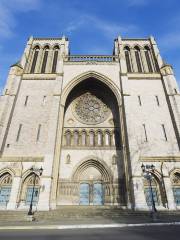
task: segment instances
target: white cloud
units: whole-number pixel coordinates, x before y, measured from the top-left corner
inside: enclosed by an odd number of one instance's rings
[[[39,9],[39,8],[41,1],[42,0],[1,0],[0,3],[0,36],[5,38],[10,37],[14,34],[14,29],[17,24],[16,16],[16,13],[21,12],[26,12]]]
[[[65,33],[70,34],[74,32],[79,30],[81,28],[87,28],[95,29],[99,31],[107,37],[110,37],[112,40],[112,37],[114,37],[118,35],[132,33],[136,32],[138,29],[138,27],[132,24],[116,24],[118,23],[103,20],[95,16],[87,15],[83,15],[85,16],[81,16],[79,19],[75,18],[75,20],[69,23],[65,29]]]

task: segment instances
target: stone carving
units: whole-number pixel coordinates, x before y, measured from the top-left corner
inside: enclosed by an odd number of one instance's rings
[[[172,181],[173,185],[180,185],[180,174],[176,173],[173,175]]]
[[[66,164],[70,164],[71,162],[71,158],[69,154],[66,156]]]
[[[82,122],[86,124],[97,124],[102,122],[106,120],[110,113],[110,110],[107,105],[103,103],[100,99],[88,92],[87,92],[76,99],[73,106],[74,107],[73,111],[80,122]]]
[[[69,119],[66,121],[70,124],[73,124],[74,122],[74,120],[73,119]]]
[[[116,165],[117,163],[117,157],[118,156],[114,155],[112,157],[112,165]]]

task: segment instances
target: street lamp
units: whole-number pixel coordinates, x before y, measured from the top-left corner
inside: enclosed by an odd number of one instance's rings
[[[33,188],[32,192],[30,205],[28,213],[29,216],[32,216],[33,214],[32,210],[33,204],[34,193],[36,181],[36,177],[38,173],[40,177],[41,176],[43,171],[43,170],[42,166],[40,169],[38,168],[31,167],[30,172],[31,170],[32,174],[34,174],[33,184]]]
[[[154,172],[155,168],[156,167],[152,164],[153,165],[146,165],[142,164],[141,167],[143,174],[144,178],[146,178],[148,180],[149,184],[150,193],[151,197],[151,208],[152,206],[151,215],[153,220],[157,220],[157,210],[155,204],[153,193],[152,186],[152,181],[153,177],[152,173]]]

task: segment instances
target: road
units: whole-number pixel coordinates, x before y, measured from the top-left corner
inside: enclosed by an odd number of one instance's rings
[[[62,230],[15,230],[11,231],[7,230],[0,231],[0,239],[3,240],[102,240],[159,240],[180,240],[180,226],[155,226],[147,227],[133,227],[123,228],[89,229],[84,229]]]

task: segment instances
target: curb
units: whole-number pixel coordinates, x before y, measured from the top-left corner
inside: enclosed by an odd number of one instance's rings
[[[154,226],[165,226],[180,225],[180,222],[171,222],[167,223],[148,223],[130,224],[91,224],[73,225],[48,225],[30,226],[0,226],[0,231],[5,230],[39,230],[44,229],[54,230],[58,230],[77,229],[90,229],[97,228],[95,229],[102,228],[118,228],[131,227],[135,227]]]

